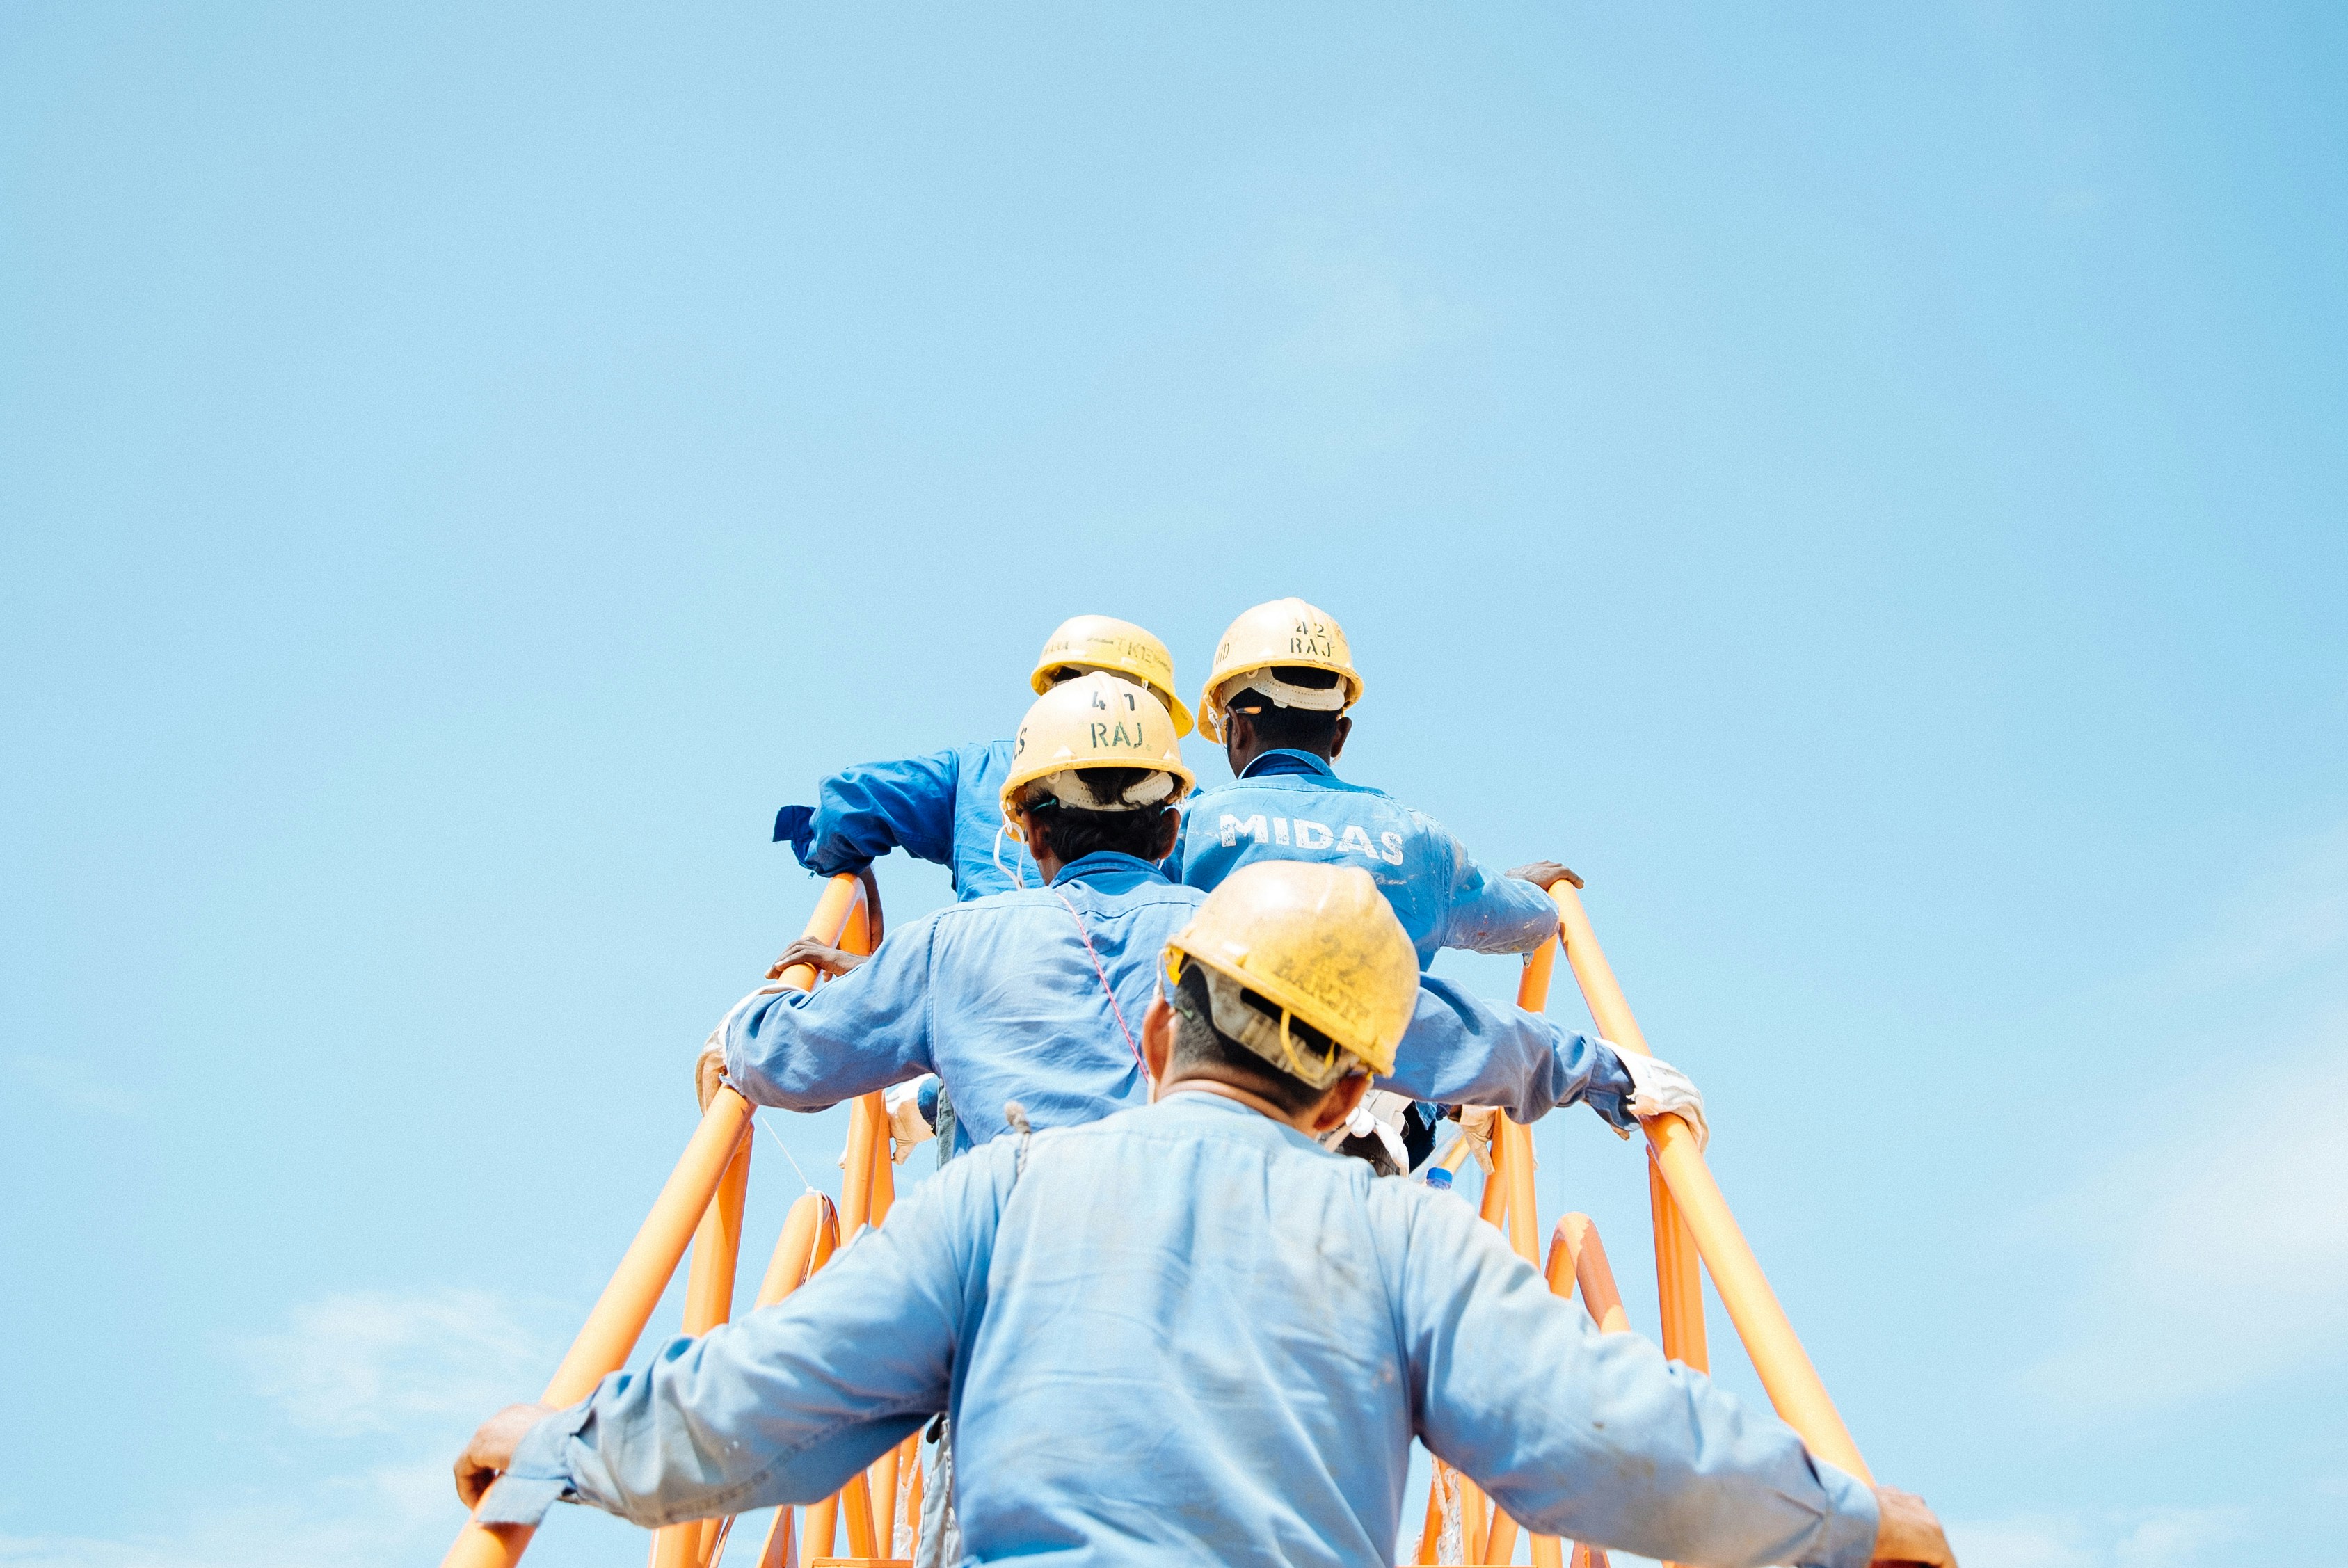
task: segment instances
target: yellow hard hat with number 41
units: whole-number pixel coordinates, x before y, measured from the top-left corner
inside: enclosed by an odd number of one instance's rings
[[[1341,627],[1323,611],[1303,600],[1292,597],[1254,606],[1234,620],[1219,643],[1210,673],[1203,688],[1198,720],[1200,731],[1211,739],[1222,740],[1228,698],[1243,686],[1255,686],[1281,706],[1339,711],[1360,700],[1364,682],[1351,662],[1349,645]],[[1331,671],[1340,679],[1327,689],[1295,687],[1261,673],[1278,667],[1300,667]]]
[[[1358,867],[1264,860],[1241,866],[1220,883],[1165,949],[1166,976],[1178,986],[1186,960],[1209,971],[1215,1027],[1280,1069],[1323,1088],[1358,1064],[1378,1076],[1392,1073],[1397,1047],[1415,1013],[1419,988],[1418,954],[1398,918],[1369,873]],[[1325,1048],[1294,1037],[1298,1022],[1327,1038]],[[1233,985],[1272,1005],[1268,1013],[1233,993]]]
[[[1168,648],[1160,640],[1138,624],[1102,615],[1080,615],[1065,622],[1045,643],[1031,677],[1032,688],[1040,695],[1073,675],[1100,670],[1121,674],[1149,688],[1168,708],[1177,738],[1189,734],[1193,727],[1192,717],[1175,694],[1173,659]]]
[[[1017,732],[1011,771],[1000,792],[1001,810],[1018,836],[1017,811],[1049,796],[1064,805],[1086,810],[1123,811],[1175,804],[1196,780],[1181,758],[1172,717],[1151,690],[1119,676],[1097,671],[1051,686],[1033,704]],[[1142,776],[1115,783],[1084,777],[1098,769],[1136,769]]]

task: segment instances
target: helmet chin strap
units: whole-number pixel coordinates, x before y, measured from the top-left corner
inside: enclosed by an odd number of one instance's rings
[[[997,827],[993,844],[993,859],[996,869],[1009,880],[1013,880],[1015,887],[1025,891],[1024,867],[1016,864],[1009,868],[1004,867],[1000,847],[1010,824],[1006,822]]]

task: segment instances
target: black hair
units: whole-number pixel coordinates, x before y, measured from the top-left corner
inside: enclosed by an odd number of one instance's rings
[[[1269,696],[1244,686],[1225,702],[1230,712],[1248,717],[1266,748],[1304,750],[1325,756],[1335,742],[1338,723],[1344,715],[1342,710],[1325,711],[1277,706]],[[1311,666],[1275,666],[1265,673],[1284,684],[1317,690],[1332,689],[1343,679],[1337,672]]]
[[[1326,1093],[1277,1067],[1213,1026],[1207,971],[1192,960],[1185,963],[1169,1004],[1174,1013],[1174,1036],[1168,1066],[1169,1078],[1180,1076],[1185,1069],[1205,1069],[1209,1075],[1259,1096],[1291,1116],[1316,1106]],[[1292,1017],[1290,1032],[1301,1055],[1324,1055],[1331,1044],[1325,1036]],[[1276,1017],[1277,1009],[1251,992],[1241,993],[1248,1004]]]
[[[1159,859],[1167,820],[1176,809],[1169,804],[1116,811],[1094,810],[1070,807],[1048,793],[1027,803],[1029,827],[1045,847],[1065,864],[1098,851],[1120,852],[1152,861]],[[1097,799],[1115,799],[1154,770],[1134,767],[1082,769],[1076,775]]]

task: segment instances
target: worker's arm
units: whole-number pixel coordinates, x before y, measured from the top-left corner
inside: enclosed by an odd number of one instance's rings
[[[1448,864],[1448,882],[1438,946],[1493,954],[1530,952],[1557,933],[1560,916],[1543,884],[1512,874],[1501,875],[1488,872],[1440,825],[1422,818],[1423,830],[1441,841],[1448,854],[1437,856],[1436,865]]]
[[[857,765],[822,780],[817,807],[787,806],[778,814],[775,840],[790,841],[801,866],[823,875],[859,872],[896,847],[921,860],[951,865],[956,794],[962,769],[960,753],[951,748],[924,757]]]
[[[1407,1240],[1399,1288],[1417,1431],[1431,1450],[1468,1475],[1528,1530],[1656,1558],[1737,1568],[1782,1563],[1811,1568],[1860,1568],[1869,1562],[1878,1533],[1879,1504],[1868,1485],[1810,1457],[1797,1434],[1773,1415],[1749,1408],[1632,1334],[1600,1335],[1584,1310],[1559,1296],[1468,1207],[1396,1183],[1378,1199],[1407,1210]]]
[[[1638,1125],[1626,1103],[1635,1086],[1620,1056],[1608,1042],[1563,1028],[1548,1018],[1511,1006],[1490,1005],[1440,977],[1424,975],[1412,1022],[1397,1047],[1395,1071],[1377,1085],[1424,1101],[1506,1108],[1520,1122],[1530,1122],[1555,1108],[1585,1100],[1607,1121],[1625,1130]]]
[[[936,1069],[930,1051],[930,962],[935,920],[925,917],[888,936],[867,962],[811,991],[782,990],[745,999],[722,1026],[726,1080],[754,1103],[811,1111]]]
[[[488,1470],[504,1472],[475,1515],[481,1524],[536,1524],[555,1500],[585,1502],[646,1526],[823,1499],[948,1404],[955,1346],[966,1318],[965,1281],[982,1279],[1016,1146],[1010,1141],[956,1161],[901,1200],[884,1226],[866,1233],[782,1303],[699,1336],[672,1339],[643,1370],[609,1375],[585,1402],[541,1418],[516,1442],[491,1420],[458,1464],[460,1495]]]

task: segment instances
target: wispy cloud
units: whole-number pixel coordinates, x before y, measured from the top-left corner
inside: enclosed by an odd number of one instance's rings
[[[2291,845],[2270,869],[2248,882],[2222,912],[2217,929],[2170,972],[2178,989],[2198,993],[2283,977],[2322,961],[2348,958],[2348,821]]]
[[[98,1116],[133,1117],[145,1109],[144,1097],[123,1086],[120,1074],[102,1073],[66,1060],[20,1052],[5,1058],[9,1073],[55,1102],[75,1111]]]
[[[1965,1568],[2216,1568],[2233,1560],[2232,1548],[2242,1533],[2244,1511],[2237,1509],[2170,1509],[2026,1515],[2001,1521],[1952,1525],[1951,1541]]]
[[[2206,1064],[2174,1099],[2155,1102],[2093,1177],[2034,1217],[2033,1231],[2089,1264],[2066,1332],[2026,1374],[2026,1387],[2064,1412],[2095,1421],[2250,1388],[2289,1369],[2309,1371],[2348,1361],[2348,1141],[2335,1131],[2348,1122],[2348,824],[2310,840],[2230,903],[2221,921],[2145,989],[2195,1002],[2198,1014],[2225,1016],[2238,1000],[2260,1016],[2278,992],[2306,1011],[2282,1029],[2248,1037],[2205,1026]],[[2213,1326],[2223,1332],[2222,1353],[2212,1353]]]
[[[169,1535],[107,1537],[60,1533],[28,1537],[0,1537],[0,1564],[9,1568],[311,1568],[330,1563],[357,1568],[416,1562],[444,1546],[462,1517],[451,1487],[447,1458],[379,1466],[355,1474],[334,1477],[291,1496],[217,1501],[191,1511]]]
[[[327,1563],[360,1568],[430,1560],[464,1518],[450,1484],[448,1464],[474,1421],[534,1389],[559,1347],[503,1297],[479,1291],[344,1292],[295,1306],[279,1331],[227,1344],[285,1426],[311,1439],[297,1450],[309,1468],[279,1485],[258,1483],[236,1495],[208,1498],[177,1516],[168,1533],[0,1535],[0,1568],[309,1568]]]
[[[363,1292],[334,1295],[294,1309],[285,1330],[237,1342],[236,1354],[255,1377],[258,1387],[299,1431],[332,1437],[396,1431],[427,1421],[485,1413],[516,1397],[519,1376],[543,1370],[551,1359],[543,1337],[523,1326],[501,1299],[479,1290],[427,1293]]]

